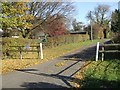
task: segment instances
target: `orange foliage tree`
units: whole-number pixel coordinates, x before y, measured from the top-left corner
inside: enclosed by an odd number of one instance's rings
[[[66,29],[64,21],[64,18],[63,17],[59,15],[55,15],[54,17],[49,17],[49,18],[46,22],[46,26],[45,24],[46,28],[46,33],[50,36],[56,36],[65,34],[67,32]]]

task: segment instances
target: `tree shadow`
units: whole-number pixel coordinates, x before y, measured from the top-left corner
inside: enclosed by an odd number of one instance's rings
[[[70,60],[77,61],[81,60],[79,61],[87,61],[91,59],[91,58],[95,56],[96,46],[92,46],[92,47],[87,48],[74,54],[66,55],[62,56],[61,58],[65,60]]]
[[[21,87],[30,88],[68,88],[61,85],[54,84],[50,83],[45,83],[48,81],[44,82],[40,82],[36,83],[37,82],[31,83],[28,82],[22,84]],[[42,76],[49,77],[50,77],[52,81],[52,78],[56,79],[62,80],[67,86],[72,87],[70,83],[68,82],[71,81],[72,81],[76,78],[72,77],[66,76],[54,74],[50,74],[40,73],[39,74],[35,73],[27,72],[28,73]],[[27,86],[26,84],[27,83]]]
[[[105,55],[104,59],[107,60],[116,60],[114,59],[120,60],[120,52],[116,52],[112,53],[113,52],[109,53],[105,53]]]
[[[17,71],[27,72],[28,71],[39,71],[37,69],[33,69],[28,68],[24,69],[14,69]]]
[[[33,58],[34,57],[27,58],[29,57],[25,58],[27,57],[22,57],[22,59],[41,59],[39,58],[35,57]],[[11,57],[13,58],[9,58],[12,59],[21,59],[18,57]]]
[[[87,78],[83,80],[82,83],[83,83],[81,87],[79,88],[107,88],[105,89],[116,88],[114,89],[119,88],[120,90],[120,81],[116,81],[112,80],[110,81],[105,79],[91,78]]]
[[[26,90],[30,90],[32,88],[36,89],[39,88],[43,88],[44,86],[44,90],[46,88],[66,88],[60,85],[50,83],[46,82],[36,82],[38,83],[34,82],[24,82],[23,85],[20,86],[28,89]]]

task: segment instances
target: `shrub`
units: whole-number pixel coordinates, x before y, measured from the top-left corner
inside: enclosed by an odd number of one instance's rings
[[[45,49],[46,46],[48,48],[51,47],[49,48],[54,47],[61,45],[72,43],[75,43],[87,40],[89,39],[89,36],[87,35],[61,35],[63,36],[54,37],[50,37],[48,38],[48,42],[43,44]]]
[[[120,43],[120,33],[116,33],[118,34],[115,34],[114,38],[112,40],[113,43]]]
[[[23,49],[25,45],[38,45],[39,41],[40,40],[35,39],[31,39],[17,38],[3,38],[2,43],[3,58],[14,57],[18,56],[19,52],[11,52],[8,50],[15,50],[18,48],[14,47],[10,47],[13,46],[23,46]],[[48,37],[48,39],[46,43],[43,43],[43,49],[48,48],[56,47],[57,46],[71,43],[75,43],[87,40],[89,39],[89,36],[87,35],[61,35],[63,36],[53,37]]]

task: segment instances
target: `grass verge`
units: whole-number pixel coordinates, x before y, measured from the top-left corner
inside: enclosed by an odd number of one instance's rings
[[[48,48],[44,50],[43,49],[44,54],[44,58],[43,60],[39,59],[34,59],[37,58],[37,53],[28,53],[23,56],[24,59],[20,60],[21,59],[10,59],[2,60],[2,74],[6,74],[7,73],[15,70],[16,69],[21,69],[32,66],[36,64],[42,63],[46,61],[51,60],[54,58],[61,56],[68,52],[75,50],[82,47],[87,46],[91,44],[94,44],[99,41],[101,42],[104,40],[93,40],[92,43],[89,39],[88,41],[77,43],[73,43],[60,46],[59,46],[52,48]]]
[[[75,84],[74,85],[75,87],[84,88],[120,88],[120,60],[107,60],[103,61],[90,61],[85,64],[86,66],[80,71],[75,75],[76,80],[74,82]]]

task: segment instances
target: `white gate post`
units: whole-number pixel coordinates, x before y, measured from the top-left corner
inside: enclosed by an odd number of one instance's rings
[[[99,42],[97,42],[96,54],[96,61],[98,61],[98,57],[99,51]]]
[[[40,47],[41,59],[43,59],[43,52],[42,43],[40,43]]]

